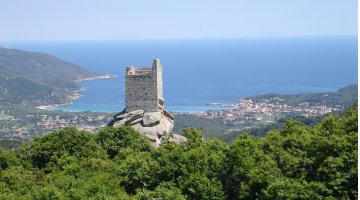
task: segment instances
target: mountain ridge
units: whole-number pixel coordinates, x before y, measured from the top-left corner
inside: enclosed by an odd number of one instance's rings
[[[80,88],[79,84],[75,82],[80,79],[89,78],[98,76],[99,75],[80,66],[79,66],[47,54],[31,52],[16,49],[0,48],[0,105],[8,103],[35,105],[56,104],[66,103],[71,100],[67,97]]]

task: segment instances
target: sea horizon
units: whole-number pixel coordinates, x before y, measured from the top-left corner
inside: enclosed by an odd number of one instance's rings
[[[160,58],[163,68],[165,108],[172,112],[201,112],[210,109],[224,109],[206,105],[214,103],[234,102],[246,97],[271,93],[287,94],[308,93],[335,92],[340,88],[357,82],[357,37],[303,37],[299,38],[263,38],[253,39],[209,39],[125,41],[65,42],[25,42],[5,43],[1,45],[13,48],[50,54],[64,60],[84,67],[100,74],[113,74],[118,78],[84,81],[79,84],[87,90],[81,93],[81,97],[69,105],[57,107],[56,109],[72,111],[95,111],[120,112],[124,107],[124,75],[125,67],[132,65],[136,67],[150,66],[154,58]]]

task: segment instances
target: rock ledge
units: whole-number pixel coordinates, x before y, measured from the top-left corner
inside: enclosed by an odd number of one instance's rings
[[[174,117],[168,112],[164,110],[155,112],[144,112],[144,110],[138,110],[127,112],[124,110],[114,116],[112,120],[108,124],[108,126],[117,127],[126,125],[133,127],[137,131],[147,137],[154,147],[158,147],[163,141],[171,141],[177,143],[181,143],[186,141],[186,138],[183,136],[175,134],[171,134],[174,126]]]

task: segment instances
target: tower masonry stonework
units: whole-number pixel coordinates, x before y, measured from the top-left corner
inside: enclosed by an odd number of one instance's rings
[[[113,117],[112,121],[109,122],[108,126],[118,127],[124,125],[133,127],[138,132],[146,136],[155,147],[159,146],[162,141],[173,141],[179,143],[187,140],[185,137],[178,135],[172,133],[174,121],[174,116],[172,115],[164,109],[163,87],[162,74],[162,66],[159,59],[155,59],[151,67],[136,68],[133,66],[127,67],[125,73],[125,88],[126,106],[124,110]]]
[[[152,67],[136,68],[132,66],[126,68],[125,80],[126,90],[126,111],[129,112],[140,109],[144,110],[146,112],[155,112],[163,109],[164,102],[162,89],[163,91],[162,72],[162,66],[159,59],[155,59],[153,63]]]

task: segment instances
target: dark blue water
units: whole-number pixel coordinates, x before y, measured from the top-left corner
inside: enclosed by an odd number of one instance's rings
[[[2,44],[15,48],[51,54],[65,60],[82,66],[99,73],[117,74],[120,78],[89,81],[81,83],[87,90],[83,93],[83,97],[79,99],[73,104],[62,108],[70,110],[117,111],[122,110],[124,106],[124,75],[125,67],[130,65],[139,66],[150,66],[154,58],[160,58],[163,67],[164,95],[167,109],[174,111],[200,111],[212,109],[205,104],[213,102],[233,102],[243,97],[274,92],[285,94],[322,92],[335,91],[341,87],[357,82],[357,38],[353,37],[307,37],[305,38],[258,39],[210,40],[172,40],[138,41],[64,42],[44,42],[8,43]]]

